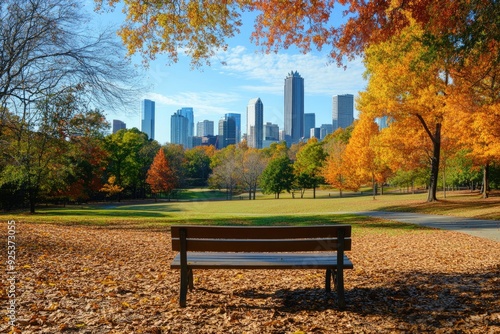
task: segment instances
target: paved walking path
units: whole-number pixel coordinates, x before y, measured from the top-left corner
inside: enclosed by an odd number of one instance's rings
[[[449,230],[456,231],[500,242],[500,220],[484,220],[469,218],[435,215],[414,213],[402,212],[367,211],[362,212],[356,212],[356,214],[408,223],[416,224],[430,227]]]

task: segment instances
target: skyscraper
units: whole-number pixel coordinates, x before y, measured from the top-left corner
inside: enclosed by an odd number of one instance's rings
[[[214,123],[213,121],[205,120],[201,122],[198,122],[197,125],[197,136],[200,137],[209,136],[213,136],[214,134]]]
[[[194,117],[193,108],[189,107],[185,107],[180,109],[177,111],[178,114],[184,117],[188,120],[187,129],[187,140],[185,148],[191,148],[192,146],[192,138],[194,135]]]
[[[193,144],[188,142],[191,140],[192,142],[192,137],[188,137],[189,119],[181,114],[179,110],[171,116],[171,128],[170,135],[171,133],[171,138],[170,142],[174,144],[179,144],[184,146],[184,148],[189,148]]]
[[[219,142],[216,148],[224,148],[230,145],[236,144],[236,125],[234,117],[228,117],[226,118],[222,118],[219,122],[219,129],[218,134]]]
[[[300,141],[304,135],[304,80],[297,71],[291,71],[285,79],[284,88],[284,125],[285,139],[289,145]]]
[[[354,112],[354,100],[352,94],[346,94],[344,95],[338,95],[333,97],[332,118],[333,131],[339,128],[346,128],[352,124],[354,120],[353,114]]]
[[[142,102],[141,115],[142,113],[141,122],[141,131],[147,134],[150,139],[154,139],[155,133],[155,102],[147,99],[144,99]]]
[[[124,121],[114,119],[112,123],[112,132],[113,134],[122,129],[126,129],[126,123],[122,122]]]
[[[263,104],[260,98],[254,98],[249,101],[247,107],[247,142],[249,147],[258,148],[258,149],[262,148],[264,134],[263,133]]]
[[[235,143],[239,143],[241,139],[241,114],[237,113],[229,113],[225,114],[225,116],[226,121],[229,118],[233,118],[235,122]]]
[[[310,132],[311,134],[310,129],[314,129],[315,127],[315,114],[313,113],[305,113],[304,116],[304,137],[309,138],[311,137]]]

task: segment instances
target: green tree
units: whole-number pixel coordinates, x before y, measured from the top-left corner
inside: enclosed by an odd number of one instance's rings
[[[321,171],[327,156],[322,144],[315,138],[313,138],[308,141],[306,145],[302,146],[298,152],[294,164],[293,163],[296,182],[301,189],[301,199],[303,196],[305,189],[312,188],[313,190],[313,198],[316,198],[316,187],[324,181]]]
[[[264,170],[261,176],[259,184],[264,194],[274,194],[275,198],[279,198],[280,194],[284,191],[290,192],[294,181],[294,177],[293,166],[292,161],[286,156],[284,155],[279,157],[272,159]]]
[[[193,148],[185,151],[185,162],[184,167],[186,175],[186,183],[191,186],[206,186],[208,183],[208,179],[211,172],[210,161],[211,161],[211,157],[215,154],[215,150],[214,146],[197,146]]]
[[[116,184],[128,190],[133,191],[138,185],[142,183],[141,176],[142,165],[139,153],[144,146],[148,143],[148,135],[135,128],[131,129],[122,129],[113,134],[106,137],[104,141],[104,146],[109,154],[108,161],[108,165],[106,171],[108,175],[116,176]]]

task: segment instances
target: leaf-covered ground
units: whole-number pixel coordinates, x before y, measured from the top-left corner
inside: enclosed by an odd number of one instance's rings
[[[334,293],[326,294],[323,290],[324,273],[316,270],[260,271],[218,270],[194,271],[196,291],[188,295],[188,308],[178,308],[179,272],[168,269],[172,256],[169,232],[132,229],[19,224],[17,228],[17,279],[16,294],[18,325],[15,331],[26,333],[337,333],[500,333],[500,243],[449,231],[425,230],[391,234],[381,233],[361,233],[353,235],[353,250],[348,253],[356,268],[345,273],[347,310],[339,311]],[[7,305],[7,281],[2,279],[1,303]],[[2,263],[6,253],[6,229],[1,230]],[[10,332],[3,306],[0,332]]]

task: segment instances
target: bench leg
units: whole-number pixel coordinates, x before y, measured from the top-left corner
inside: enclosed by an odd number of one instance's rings
[[[188,283],[189,291],[192,291],[194,289],[193,276],[193,271],[192,269],[188,269]]]
[[[188,288],[190,292],[194,289],[193,278],[193,271],[190,267],[185,269],[181,269],[181,277],[180,282],[181,280],[180,293],[180,306],[185,308],[186,304],[186,303]]]
[[[341,269],[336,271],[336,280],[335,284],[338,297],[339,308],[344,310],[345,306],[345,298],[344,289],[343,270]]]
[[[192,277],[192,270],[187,268],[181,268],[180,275],[180,297],[179,301],[180,303],[180,307],[185,307],[186,303],[188,288],[191,285],[190,280],[191,282],[190,277]]]
[[[332,269],[326,269],[325,278],[325,288],[326,292],[331,292],[331,287],[332,273]]]

